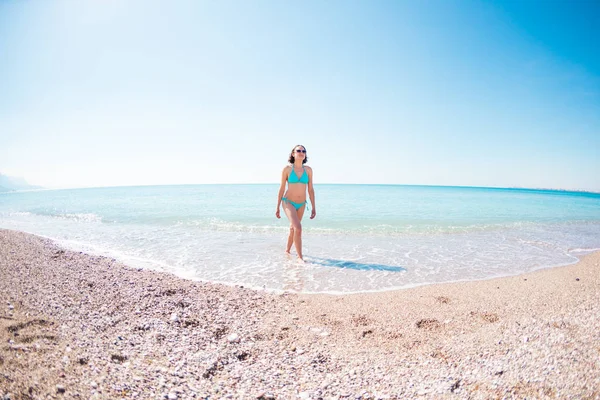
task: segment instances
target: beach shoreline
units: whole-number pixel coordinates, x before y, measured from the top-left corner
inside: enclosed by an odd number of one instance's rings
[[[600,398],[600,252],[583,256],[580,262],[502,278],[420,286],[408,289],[343,295],[278,293],[183,279],[170,274],[128,267],[112,259],[63,249],[50,240],[26,233],[0,229],[0,327],[3,345],[0,355],[0,395],[10,394],[11,398],[71,397],[96,398],[234,398],[415,398]]]

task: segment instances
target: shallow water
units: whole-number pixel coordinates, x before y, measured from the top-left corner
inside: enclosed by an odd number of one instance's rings
[[[540,268],[574,263],[578,256],[600,248],[600,194],[537,190],[385,185],[315,185],[319,215],[315,220],[303,219],[305,264],[301,265],[283,253],[289,225],[285,217],[277,221],[274,215],[278,185],[190,185],[175,186],[128,187],[0,193],[0,227],[21,230],[55,239],[69,248],[115,257],[131,265],[168,271],[184,277],[270,289],[340,293],[410,287],[424,284],[512,275]]]

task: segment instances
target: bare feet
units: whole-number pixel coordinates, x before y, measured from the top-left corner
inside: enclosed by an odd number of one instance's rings
[[[305,262],[303,258],[299,256],[297,259],[297,262],[302,264],[306,263]]]

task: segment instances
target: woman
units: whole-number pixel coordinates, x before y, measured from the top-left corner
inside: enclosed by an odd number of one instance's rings
[[[307,204],[306,197],[306,191],[307,187],[312,207],[310,219],[316,218],[316,210],[313,183],[313,173],[311,167],[303,166],[308,160],[305,147],[301,145],[298,145],[293,148],[288,160],[290,165],[283,168],[281,179],[281,185],[279,190],[276,217],[280,219],[280,208],[282,205],[285,213],[290,221],[290,231],[287,242],[286,253],[290,254],[292,244],[294,244],[299,260],[303,261],[302,246],[302,230],[301,221]],[[286,187],[287,182],[287,191],[285,191]]]

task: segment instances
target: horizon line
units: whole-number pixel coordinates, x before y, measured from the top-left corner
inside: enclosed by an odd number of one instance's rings
[[[566,192],[581,193],[600,194],[600,191],[596,191],[587,189],[571,189],[557,188],[535,187],[513,186],[508,187],[502,186],[484,186],[462,185],[419,184],[385,183],[325,183],[314,184],[317,186],[321,185],[372,186],[399,186],[453,188],[476,189],[518,190],[531,191],[547,191]],[[178,184],[147,184],[121,185],[66,187],[59,187],[51,188],[35,185],[39,187],[32,189],[11,190],[2,192],[0,194],[9,193],[41,191],[66,190],[95,189],[127,188],[128,187],[150,187],[173,186],[208,186],[225,185],[229,186],[242,185],[278,185],[278,183],[180,183]]]

